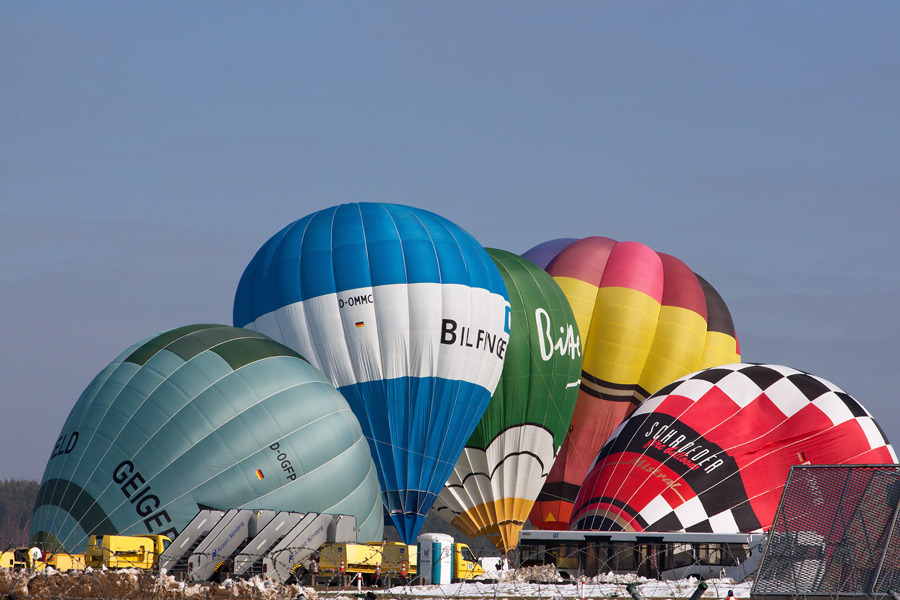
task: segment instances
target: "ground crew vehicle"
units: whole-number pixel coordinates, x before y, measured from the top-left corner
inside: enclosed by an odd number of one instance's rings
[[[417,571],[417,545],[407,545],[400,542],[387,542],[384,546],[382,556],[382,577],[399,578],[414,577]]]
[[[0,554],[0,567],[16,570],[23,569],[39,570],[44,568],[47,564],[42,560],[43,554],[39,548],[33,548],[12,548]]]
[[[453,548],[453,556],[454,564],[453,571],[455,579],[462,580],[470,580],[485,574],[485,572],[482,566],[468,545],[461,543],[454,543]]]
[[[0,567],[14,569],[21,569],[40,570],[49,567],[61,572],[66,572],[76,570],[83,570],[85,566],[85,555],[73,555],[64,553],[50,554],[44,555],[39,548],[16,548],[0,553]]]
[[[351,577],[360,574],[367,585],[375,584],[378,579],[384,578],[413,580],[417,577],[418,559],[418,545],[405,545],[400,542],[370,542],[366,544],[334,543],[323,544],[318,551],[318,563],[319,575],[324,578],[339,576],[345,574]],[[453,580],[469,580],[485,573],[467,544],[453,543],[450,537],[452,545],[448,547],[448,558],[452,563]]]
[[[372,584],[377,579],[382,562],[382,542],[371,542],[366,544],[342,543],[327,543],[322,545],[317,552],[319,574],[324,578],[328,578],[348,574],[352,575],[361,574],[365,583]]]
[[[44,562],[47,567],[51,567],[56,570],[62,572],[66,572],[78,570],[84,570],[86,566],[85,555],[79,554],[56,553],[56,554],[45,555]]]
[[[121,535],[90,536],[85,555],[85,565],[95,569],[105,567],[111,569],[127,568],[152,569],[156,566],[160,555],[170,543],[170,539],[163,535],[147,535],[119,536]]]

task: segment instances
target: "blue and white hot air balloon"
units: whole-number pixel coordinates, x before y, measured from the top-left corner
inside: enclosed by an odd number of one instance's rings
[[[362,203],[341,205],[316,212],[285,227],[264,244],[247,267],[237,289],[234,308],[234,325],[259,331],[296,350],[324,372],[347,399],[359,419],[378,469],[385,507],[405,542],[412,544],[428,512],[485,409],[501,375],[509,334],[509,301],[501,275],[483,247],[467,232],[444,218],[424,210],[392,204]]]

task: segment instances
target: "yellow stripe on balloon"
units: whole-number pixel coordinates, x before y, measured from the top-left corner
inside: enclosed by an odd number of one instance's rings
[[[692,310],[674,306],[662,306],[655,338],[639,383],[640,387],[649,394],[654,393],[665,386],[683,376],[698,370],[706,339],[706,320],[699,314]]]
[[[645,293],[628,288],[614,287],[606,287],[598,289],[597,306],[590,325],[590,336],[585,344],[583,370],[593,377],[616,384],[629,385],[637,384],[653,342],[660,310],[660,303]]]
[[[741,362],[741,357],[737,350],[736,340],[731,336],[723,332],[708,331],[706,338],[705,345],[697,371],[698,370],[720,365],[737,363]]]
[[[556,277],[554,279],[560,287],[568,300],[574,314],[581,338],[582,349],[586,346],[591,320],[597,298],[598,287],[577,279],[565,277]]]

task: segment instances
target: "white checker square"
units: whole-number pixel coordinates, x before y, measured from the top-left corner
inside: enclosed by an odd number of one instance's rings
[[[808,399],[797,387],[793,382],[785,378],[776,382],[765,391],[767,396],[779,409],[786,417],[790,417],[809,405],[810,403]]]
[[[634,415],[653,412],[659,406],[665,397],[666,396],[652,396],[640,404],[631,414]]]
[[[761,395],[762,391],[759,386],[743,373],[736,372],[728,375],[715,384],[729,398],[736,404],[741,407],[745,407],[755,400]]]
[[[676,515],[681,523],[683,528],[687,528],[700,522],[707,519],[708,516],[698,496],[693,497],[674,509]]]
[[[695,402],[697,401],[712,389],[715,385],[708,381],[700,379],[688,379],[679,384],[673,391],[673,394],[685,397]]]
[[[835,425],[848,421],[855,417],[840,397],[833,393],[826,393],[813,401],[813,404],[823,412],[832,422]]]
[[[856,419],[860,428],[866,436],[869,443],[872,448],[879,448],[886,445],[886,441],[874,421],[874,420],[868,417],[861,417]]]
[[[710,525],[714,533],[739,533],[740,530],[730,510],[726,510],[709,518]]]
[[[672,508],[664,498],[660,494],[639,512],[640,516],[648,523],[653,523],[661,519],[672,512]]]

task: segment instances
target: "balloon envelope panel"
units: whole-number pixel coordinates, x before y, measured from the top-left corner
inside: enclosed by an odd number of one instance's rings
[[[469,536],[487,535],[504,553],[516,547],[519,532],[528,516],[569,427],[574,409],[581,369],[581,344],[574,315],[561,289],[547,273],[526,259],[502,250],[488,249],[504,280],[510,299],[512,319],[510,342],[500,381],[483,416],[469,440],[435,506],[437,513]]]
[[[621,242],[605,237],[591,237],[573,241],[556,240],[537,246],[523,255],[527,258],[534,256],[547,264],[546,269],[565,292],[578,322],[584,348],[582,382],[571,429],[531,515],[531,521],[538,528],[566,529],[575,496],[603,442],[624,418],[652,393],[678,378],[705,367],[741,360],[731,318],[725,304],[712,287],[678,259],[635,242]],[[546,254],[556,251],[552,259]]]
[[[619,427],[601,451],[577,498],[571,528],[580,529],[643,531],[687,531],[729,533],[767,530],[771,525],[791,464],[850,464],[897,463],[896,454],[869,413],[849,395],[826,380],[780,365],[732,364],[700,371],[671,384],[646,401]]]
[[[126,534],[161,533],[173,537],[203,508],[253,508],[355,515],[360,539],[381,540],[383,524],[376,471],[357,420],[344,399],[323,374],[290,349],[258,333],[219,325],[198,325],[179,328],[154,336],[126,350],[94,379],[76,403],[68,417],[45,469],[32,521],[33,539],[72,551],[82,550],[90,534]]]
[[[556,238],[558,239],[549,240],[538,245],[528,250],[523,257],[532,262],[541,268],[546,269],[550,262],[565,248],[579,239],[577,238]]]
[[[342,205],[319,211],[293,223],[267,241],[245,269],[235,297],[234,324],[259,331],[290,346],[321,368],[346,398],[359,418],[377,465],[385,506],[405,542],[412,543],[435,499],[489,401],[499,379],[509,337],[509,305],[502,277],[482,246],[458,226],[428,211],[390,204],[363,203]]]

